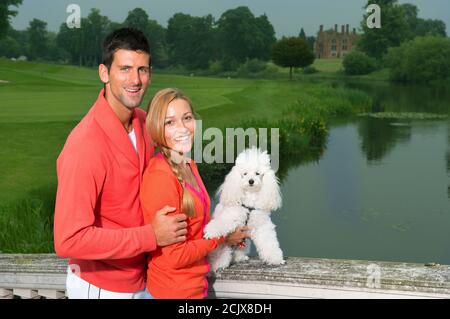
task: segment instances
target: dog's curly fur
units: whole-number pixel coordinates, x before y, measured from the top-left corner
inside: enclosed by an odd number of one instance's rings
[[[204,237],[206,239],[225,236],[231,233],[239,226],[247,225],[250,229],[249,235],[255,246],[260,259],[268,264],[275,265],[284,264],[283,254],[280,248],[275,229],[270,217],[271,212],[280,208],[282,203],[278,179],[270,165],[270,158],[266,151],[263,152],[254,147],[245,150],[237,157],[235,165],[226,177],[224,183],[219,187],[218,194],[220,200],[215,209],[212,219],[205,228]],[[228,267],[232,261],[238,262],[248,260],[248,251],[240,248],[233,248],[228,245],[224,244],[208,255],[213,271]]]

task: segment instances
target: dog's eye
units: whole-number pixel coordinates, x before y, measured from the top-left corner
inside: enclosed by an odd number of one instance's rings
[[[256,172],[256,175],[259,176],[261,174],[258,172]]]
[[[244,176],[248,175],[246,174],[248,173],[243,173]]]

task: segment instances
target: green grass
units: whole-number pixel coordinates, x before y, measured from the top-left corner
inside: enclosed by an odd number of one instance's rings
[[[340,59],[336,58],[337,59],[316,59],[313,64],[312,66],[316,68],[319,72],[331,73],[340,71],[343,68],[342,63],[343,59],[339,58]]]
[[[40,63],[14,62],[0,58],[0,80],[9,82],[5,83],[0,82],[0,177],[0,228],[2,232],[0,239],[0,251],[9,252],[48,252],[52,250],[51,239],[51,228],[56,186],[56,174],[55,163],[67,136],[76,124],[88,111],[102,87],[96,69]],[[165,87],[177,87],[183,90],[193,101],[196,110],[203,120],[203,128],[212,127],[235,127],[250,119],[266,127],[272,124],[283,126],[287,135],[296,128],[297,122],[287,122],[286,109],[302,100],[308,106],[309,102],[315,100],[310,109],[314,114],[314,105],[332,109],[337,103],[344,104],[348,103],[358,105],[363,109],[365,105],[357,99],[352,101],[353,94],[343,95],[342,92],[327,85],[287,80],[254,80],[180,76],[155,73],[143,104],[145,109],[152,95],[158,90]],[[322,62],[321,69],[330,71],[337,66],[327,62]]]

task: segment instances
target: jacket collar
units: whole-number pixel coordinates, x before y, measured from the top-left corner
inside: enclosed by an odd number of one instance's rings
[[[105,90],[102,89],[93,107],[94,117],[96,121],[113,144],[132,164],[141,169],[144,160],[140,161],[137,153],[129,139],[128,134],[117,116],[114,112],[104,96]],[[142,138],[142,127],[135,110],[133,110],[132,119],[132,125],[135,132],[137,143],[137,148],[140,156],[144,157],[145,148]]]

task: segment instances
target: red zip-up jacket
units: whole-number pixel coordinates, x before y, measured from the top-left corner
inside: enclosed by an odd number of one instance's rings
[[[146,253],[156,249],[156,237],[150,225],[145,225],[139,199],[140,186],[145,167],[153,153],[149,137],[145,129],[145,111],[138,109],[133,110],[132,121],[137,143],[137,153],[134,148],[122,124],[106,100],[103,89],[92,108],[70,134],[57,161],[58,186],[56,200],[54,227],[54,240],[55,250],[58,256],[70,258],[69,264],[79,265],[73,269],[80,269],[79,277],[100,288],[112,291],[129,293],[142,290],[145,286]]]

